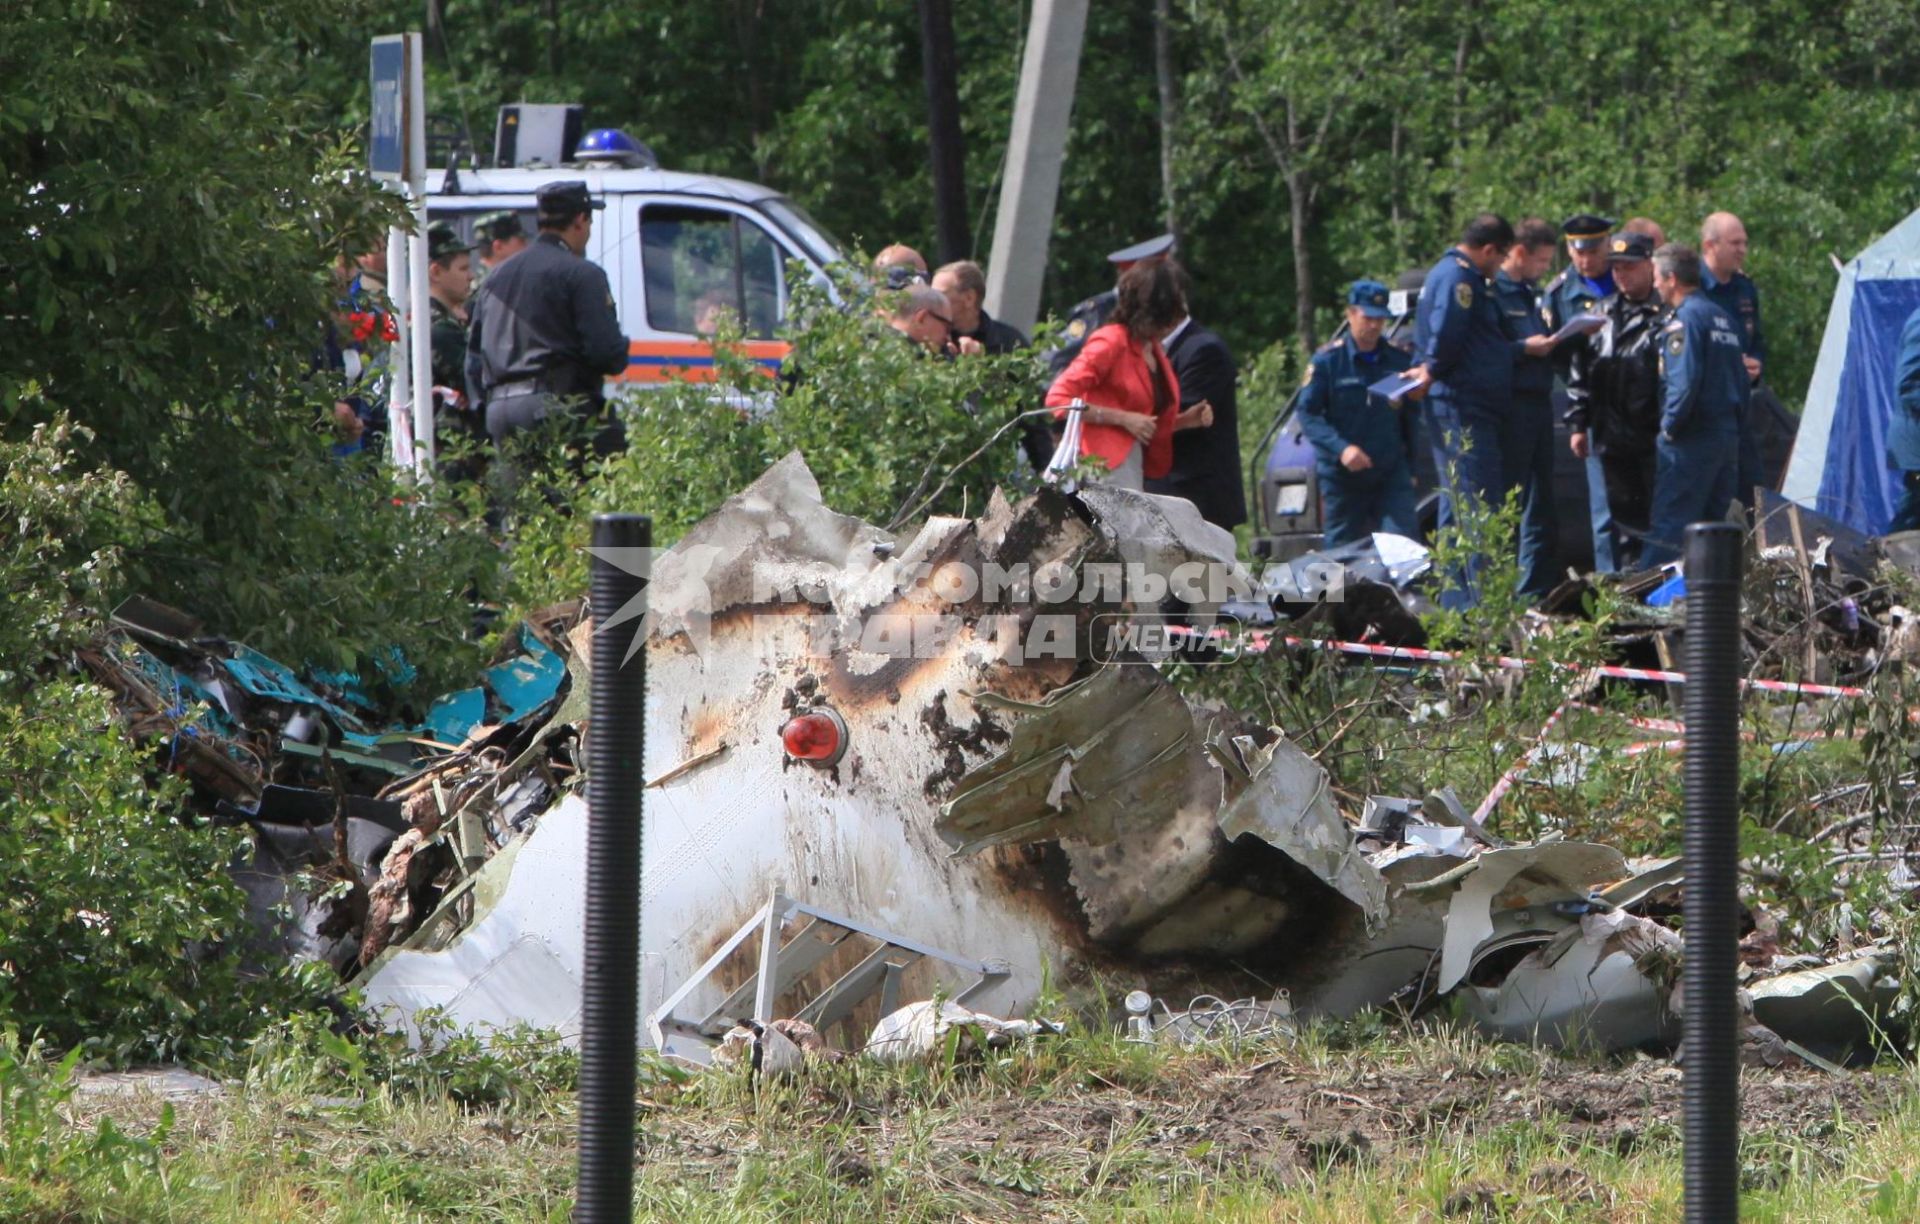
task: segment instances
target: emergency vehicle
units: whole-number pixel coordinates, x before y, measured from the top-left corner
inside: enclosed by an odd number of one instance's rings
[[[629,338],[629,367],[612,381],[636,388],[675,380],[708,381],[714,378],[708,316],[716,307],[730,308],[744,329],[746,355],[771,373],[777,371],[790,346],[774,337],[788,310],[792,288],[789,265],[796,261],[812,279],[824,283],[826,266],[845,260],[838,244],[795,203],[770,188],[729,178],[665,170],[628,156],[626,163],[584,158],[554,166],[430,171],[428,181],[440,184],[427,197],[429,222],[451,224],[469,242],[480,217],[507,209],[519,214],[528,238],[535,236],[535,192],[546,182],[584,180],[592,196],[607,206],[596,214],[586,256],[607,271],[620,325]]]

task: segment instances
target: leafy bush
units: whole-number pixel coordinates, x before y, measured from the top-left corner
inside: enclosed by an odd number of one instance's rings
[[[48,1062],[39,1043],[22,1043],[14,1032],[0,1033],[0,1174],[0,1210],[9,1219],[68,1218],[49,1204],[60,1201],[64,1188],[84,1185],[118,1198],[139,1187],[150,1191],[164,1187],[160,1148],[174,1126],[172,1106],[164,1106],[157,1126],[146,1136],[126,1135],[108,1118],[101,1118],[90,1131],[71,1126],[63,1114],[76,1090],[75,1075],[81,1051],[72,1049],[59,1063]]]
[[[104,691],[72,677],[63,657],[98,625],[93,608],[116,586],[123,549],[151,538],[156,514],[130,481],[118,473],[87,470],[71,449],[87,432],[57,418],[18,444],[0,443],[0,590],[10,615],[0,619],[0,1021],[61,1046],[78,1045],[115,1057],[172,1056],[201,1051],[251,1029],[290,996],[291,977],[242,981],[237,960],[221,943],[244,928],[242,894],[223,869],[245,841],[243,834],[186,827],[178,820],[180,789],[147,779],[146,763],[126,739]]]
[[[628,450],[592,466],[564,513],[555,513],[550,486],[524,484],[511,528],[514,601],[525,608],[580,594],[586,587],[586,542],[591,514],[610,510],[652,514],[657,544],[667,544],[796,448],[804,454],[830,507],[883,525],[903,523],[929,513],[978,514],[995,486],[1019,482],[1017,427],[989,441],[1020,412],[1039,407],[1043,385],[1040,362],[1030,351],[998,357],[932,358],[875,319],[872,291],[844,275],[835,286],[844,305],[836,305],[823,288],[802,281],[794,296],[793,320],[785,336],[793,347],[779,380],[771,380],[733,347],[738,332],[717,336],[716,379],[711,383],[686,382],[633,395],[626,412]]]

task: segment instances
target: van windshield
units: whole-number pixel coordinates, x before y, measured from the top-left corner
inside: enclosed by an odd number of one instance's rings
[[[816,262],[823,266],[844,262],[845,258],[839,243],[812,219],[799,205],[784,197],[774,196],[757,201],[756,207],[773,219],[778,226],[801,245]]]

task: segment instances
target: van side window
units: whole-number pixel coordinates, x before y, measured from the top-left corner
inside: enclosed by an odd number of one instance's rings
[[[781,249],[761,227],[727,211],[678,205],[644,204],[639,218],[647,321],[654,330],[698,335],[711,334],[719,310],[730,310],[739,318],[748,337],[770,338],[779,320],[783,295]]]

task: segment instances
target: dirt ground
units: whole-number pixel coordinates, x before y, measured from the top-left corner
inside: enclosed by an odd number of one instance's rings
[[[1682,1070],[1665,1062],[1649,1061],[1614,1069],[1576,1068],[1513,1076],[1409,1068],[1372,1071],[1349,1082],[1317,1081],[1296,1068],[1257,1064],[1246,1072],[1216,1072],[1192,1082],[1169,1084],[1144,1094],[1101,1089],[1061,1100],[998,1100],[977,1120],[954,1127],[942,1137],[957,1145],[1044,1149],[1061,1143],[1061,1131],[1104,1136],[1117,1127],[1144,1126],[1144,1141],[1191,1146],[1208,1141],[1214,1154],[1261,1164],[1276,1162],[1313,1166],[1419,1146],[1438,1133],[1473,1134],[1517,1122],[1554,1123],[1570,1137],[1628,1153],[1650,1133],[1682,1125]],[[1746,1073],[1742,1082],[1743,1133],[1768,1130],[1815,1138],[1831,1127],[1836,1113],[1856,1120],[1875,1116],[1888,1106],[1892,1091],[1870,1075],[1833,1076],[1811,1071]]]

